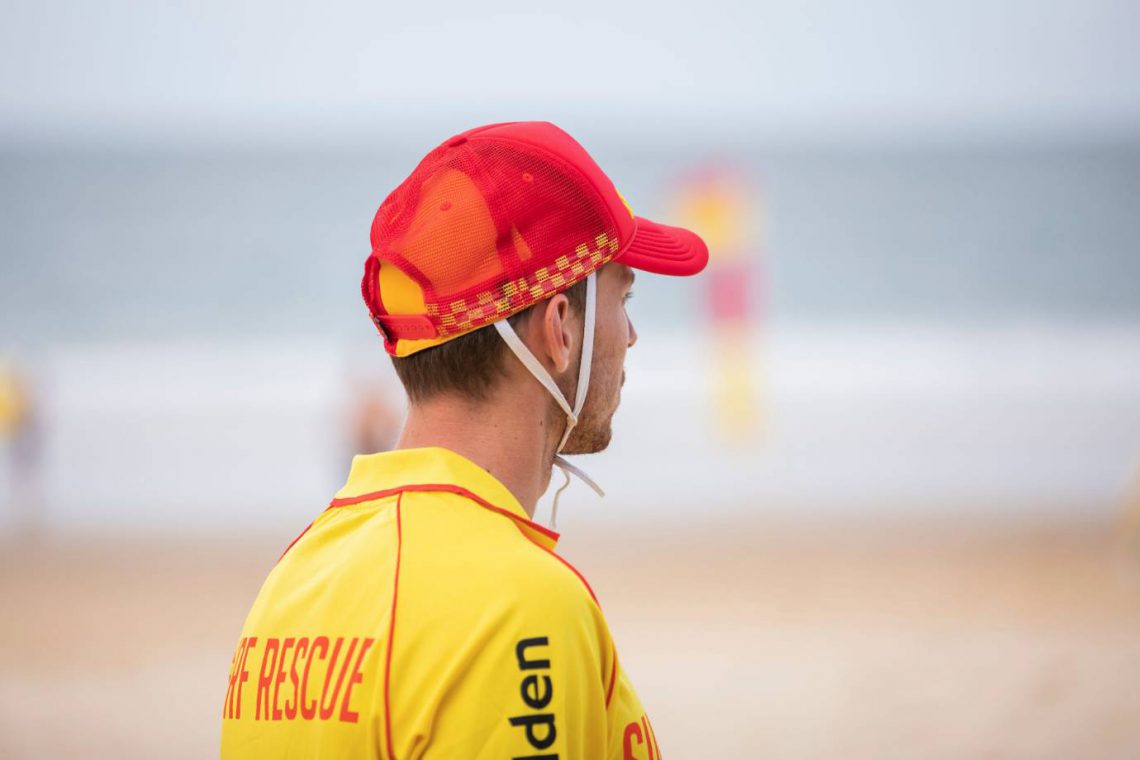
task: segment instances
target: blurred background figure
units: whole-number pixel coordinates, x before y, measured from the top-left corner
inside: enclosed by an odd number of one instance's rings
[[[6,517],[0,524],[15,534],[26,538],[33,534],[40,517],[40,449],[39,426],[32,394],[25,374],[20,371],[14,360],[0,360],[0,443],[5,455],[7,491],[5,502]]]
[[[382,378],[373,375],[354,378],[353,386],[349,393],[350,412],[348,425],[350,444],[350,455],[374,453],[390,450],[397,440],[403,420],[404,398],[401,390],[393,387]]]
[[[606,499],[574,483],[559,501],[560,550],[591,579],[667,758],[1140,758],[1140,557],[1134,484],[1140,451],[1140,76],[1140,4],[1114,0],[866,0],[862,3],[712,0],[682,9],[643,0],[562,4],[301,2],[53,2],[12,4],[0,26],[0,354],[18,360],[0,379],[0,757],[201,757],[216,754],[225,680],[242,619],[272,563],[345,481],[351,455],[392,446],[404,401],[359,293],[374,211],[430,146],[479,123],[548,118],[581,140],[637,213],[693,225],[712,243],[712,271],[690,285],[639,275],[629,312],[638,330],[610,450],[581,463],[608,493]]]
[[[1121,531],[1124,544],[1127,552],[1134,553],[1140,559],[1140,455],[1136,466],[1131,476],[1125,485],[1121,502]]]

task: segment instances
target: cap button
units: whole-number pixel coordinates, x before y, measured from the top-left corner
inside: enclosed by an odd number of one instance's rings
[[[457,136],[447,141],[446,145],[449,147],[455,147],[466,143],[468,138],[465,136]]]

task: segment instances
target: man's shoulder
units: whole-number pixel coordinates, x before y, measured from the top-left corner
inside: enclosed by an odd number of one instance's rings
[[[404,550],[409,569],[414,565],[422,572],[436,575],[437,580],[504,599],[515,598],[530,605],[540,598],[569,605],[597,605],[593,591],[583,575],[570,563],[553,551],[535,541],[524,528],[535,525],[510,514],[492,511],[455,494],[410,493],[405,496]],[[441,498],[449,502],[448,514],[432,513],[431,504]]]
[[[585,608],[597,609],[598,605],[592,588],[582,573],[568,561],[555,552],[533,544],[520,552],[520,561],[518,567],[521,572],[520,581],[514,589],[531,601],[542,597],[583,612]]]

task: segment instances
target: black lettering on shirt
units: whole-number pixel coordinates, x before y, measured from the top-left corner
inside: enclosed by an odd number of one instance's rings
[[[531,748],[540,751],[548,749],[555,743],[557,736],[554,711],[540,712],[552,702],[554,689],[550,674],[528,674],[521,680],[520,695],[524,704],[533,711],[508,718],[510,725],[524,730],[526,739]],[[516,656],[520,672],[551,669],[551,660],[540,657],[544,651],[528,652],[533,648],[544,648],[549,646],[548,638],[544,636],[519,640],[516,646]],[[558,760],[558,753],[516,756],[511,760]]]
[[[548,637],[536,637],[520,640],[516,647],[516,654],[520,670],[539,669],[549,669],[552,663],[547,659],[535,660],[531,661],[526,659],[527,656],[526,651],[529,647],[538,646],[548,646]]]

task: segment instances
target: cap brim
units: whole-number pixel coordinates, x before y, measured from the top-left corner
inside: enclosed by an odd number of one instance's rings
[[[635,217],[636,227],[634,236],[630,243],[614,260],[634,268],[658,274],[677,276],[697,275],[708,263],[708,248],[700,237],[687,229],[660,224],[641,217]]]

